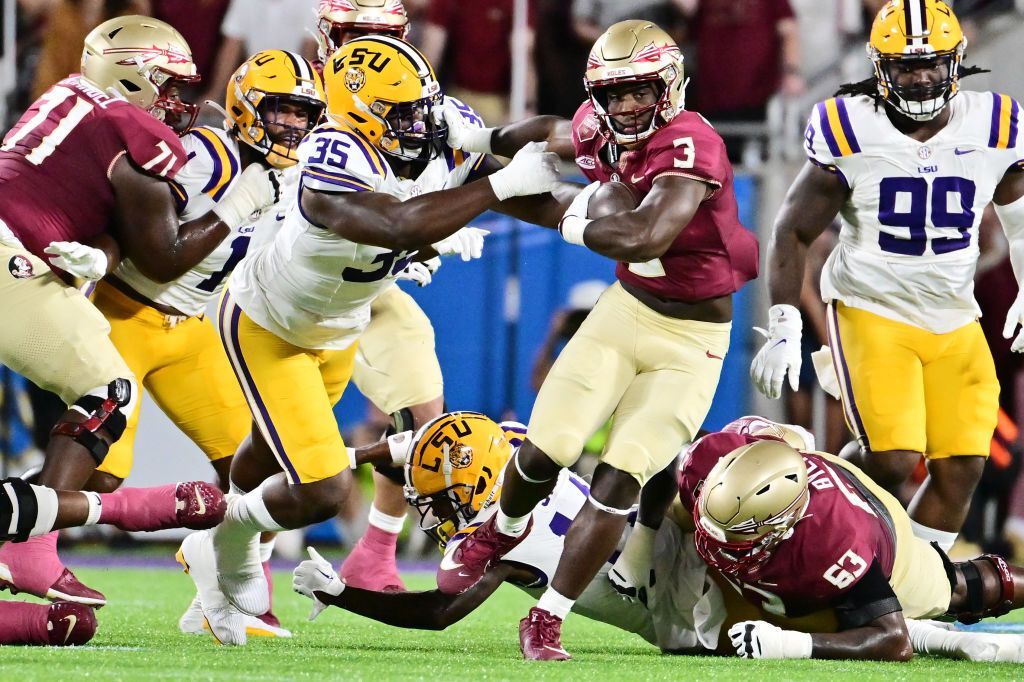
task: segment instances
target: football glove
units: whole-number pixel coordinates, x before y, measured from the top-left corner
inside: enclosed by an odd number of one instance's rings
[[[558,227],[559,233],[565,241],[574,244],[584,246],[583,233],[586,227],[591,221],[588,217],[589,202],[592,196],[601,185],[601,181],[595,181],[583,188],[572,201],[560,220]]]
[[[242,173],[216,205],[213,210],[223,223],[233,230],[247,223],[255,214],[277,203],[280,197],[281,171],[269,168],[258,163],[251,163]]]
[[[728,632],[732,644],[739,657],[755,659],[790,659],[811,658],[813,646],[811,634],[782,629],[764,621],[743,621],[732,626]]]
[[[447,125],[447,143],[451,148],[461,150],[465,152],[490,154],[493,128],[479,128],[469,124],[463,114],[454,103],[446,99],[442,106],[434,108],[432,112],[436,123]]]
[[[1012,339],[1017,328],[1018,324],[1024,324],[1024,288],[1021,288],[1008,311],[1004,325],[1003,332],[1003,339]],[[1019,331],[1011,344],[1011,351],[1016,352],[1024,352],[1024,327]]]
[[[492,189],[499,201],[518,196],[524,196],[549,192],[556,187],[559,179],[559,169],[560,161],[558,155],[547,151],[547,142],[531,142],[518,151],[507,166],[488,176]]]
[[[458,254],[464,262],[481,258],[485,235],[490,234],[489,230],[467,226],[460,229],[453,234],[431,245],[440,256],[453,255]]]
[[[772,306],[769,310],[769,323],[767,331],[758,327],[754,327],[755,331],[763,335],[767,340],[753,360],[750,371],[750,376],[757,389],[768,398],[777,399],[781,394],[783,383],[787,377],[791,390],[796,391],[799,385],[799,377],[802,359],[801,346],[802,320],[799,311],[792,305],[781,304]]]
[[[52,265],[77,277],[87,280],[99,280],[106,274],[108,263],[107,255],[101,250],[77,242],[53,241],[44,249],[44,253],[51,255],[49,260]]]
[[[346,585],[339,577],[329,562],[324,559],[313,547],[306,547],[310,558],[300,563],[293,571],[293,590],[313,600],[313,606],[308,618],[312,622],[328,605],[320,601],[316,596],[317,592],[325,593],[333,596],[339,596],[344,590]]]
[[[429,267],[425,263],[413,261],[407,267],[398,273],[396,279],[404,281],[410,281],[415,283],[420,287],[424,287],[428,285],[432,282],[432,273]]]

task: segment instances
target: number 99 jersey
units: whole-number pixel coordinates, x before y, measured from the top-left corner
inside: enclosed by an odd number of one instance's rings
[[[840,212],[842,220],[839,244],[827,261],[821,277],[822,297],[937,333],[951,332],[981,316],[973,292],[973,278],[978,257],[978,228],[984,210],[1005,172],[1024,163],[1024,141],[1019,133],[1020,106],[1013,98],[996,93],[963,91],[950,101],[950,119],[943,129],[923,143],[899,132],[869,96],[829,99],[814,106],[805,133],[805,147],[810,161],[836,174],[851,191]]]
[[[398,178],[382,153],[357,131],[325,123],[309,134],[298,148],[300,176],[299,205],[292,206],[276,238],[244,260],[231,277],[230,288],[235,301],[255,323],[292,344],[307,349],[343,349],[349,347],[363,331],[370,320],[370,303],[397,278],[416,253],[354,243],[336,234],[329,227],[311,222],[301,211],[301,192],[311,190],[325,193],[382,192],[404,200],[430,192],[463,185],[484,157],[446,148],[443,154],[429,161],[417,179]],[[450,98],[471,125],[483,127],[483,121],[467,106]]]

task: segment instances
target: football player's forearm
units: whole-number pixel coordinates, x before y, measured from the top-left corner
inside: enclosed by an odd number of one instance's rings
[[[172,246],[164,253],[158,255],[165,260],[162,278],[157,281],[166,282],[176,279],[198,265],[217,248],[220,243],[230,235],[230,229],[211,211],[196,219],[180,225],[177,238]]]
[[[555,116],[546,115],[532,117],[503,126],[494,130],[491,139],[492,152],[502,156],[511,157],[524,146],[530,142],[548,142],[548,150],[559,154],[564,159],[573,160],[575,156],[571,141],[571,123],[565,119]]]
[[[909,661],[913,655],[910,638],[904,629],[867,626],[836,633],[819,633],[811,635],[813,645],[812,658],[819,659],[868,660],[900,662]]]

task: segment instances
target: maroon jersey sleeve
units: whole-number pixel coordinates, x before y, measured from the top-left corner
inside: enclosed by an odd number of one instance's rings
[[[749,443],[756,442],[756,438],[736,433],[719,432],[706,435],[695,442],[687,449],[680,467],[678,478],[680,500],[687,510],[693,512],[700,486],[719,459],[733,450]]]
[[[650,182],[663,175],[680,175],[721,188],[731,176],[730,168],[723,140],[705,119],[695,112],[684,111],[679,113],[666,128],[672,135],[658,135],[650,141],[654,146],[648,153],[647,175]]]
[[[599,122],[591,102],[587,99],[579,107],[572,120],[572,140],[576,154],[576,163],[582,173],[591,181],[599,180],[603,181],[607,179],[596,174],[598,163],[597,154],[603,140],[600,133]]]
[[[108,128],[110,134],[116,138],[116,142],[127,154],[134,165],[142,171],[157,178],[169,180],[174,178],[187,161],[187,154],[178,136],[167,126],[146,112],[134,106],[125,106],[112,112],[111,121],[113,125]]]

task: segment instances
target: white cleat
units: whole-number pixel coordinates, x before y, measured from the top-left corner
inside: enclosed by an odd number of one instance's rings
[[[217,575],[221,591],[229,603],[245,614],[257,616],[267,612],[270,608],[270,596],[259,553],[259,534],[235,522],[225,521],[211,531]],[[229,496],[229,506],[242,503],[241,496]],[[207,603],[203,597],[204,609]]]
[[[212,630],[202,608],[202,603],[198,595],[193,600],[186,611],[179,620],[179,629],[183,634],[212,635]],[[243,614],[243,620],[246,636],[286,638],[292,637],[292,633],[287,629],[271,625],[264,622],[260,618]]]
[[[1019,663],[1024,662],[1024,636],[1009,634],[975,633],[965,633],[971,637],[962,647],[962,657],[972,661],[983,662],[1008,662]]]
[[[176,555],[177,560],[196,585],[200,607],[214,637],[220,644],[241,645],[246,644],[246,628],[243,619],[245,615],[231,606],[218,587],[217,573],[212,542],[208,531],[199,531],[186,536]]]

